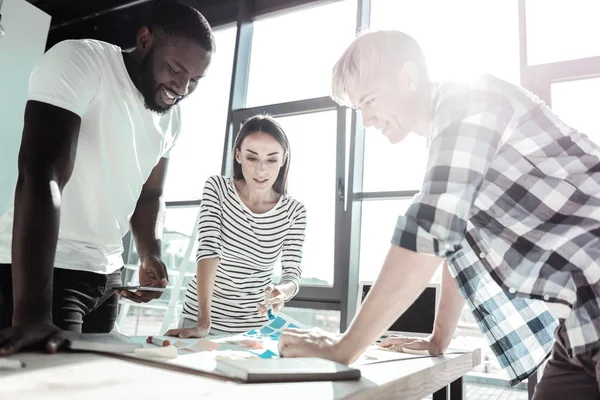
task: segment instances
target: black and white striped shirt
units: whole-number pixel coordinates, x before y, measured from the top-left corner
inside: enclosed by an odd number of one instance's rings
[[[218,176],[213,176],[207,180],[203,194],[198,227],[197,261],[208,258],[219,257],[212,298],[211,327],[219,331],[240,332],[259,327],[268,321],[267,317],[258,314],[257,304],[264,301],[264,290],[271,281],[274,267],[280,256],[282,269],[281,281],[293,281],[298,289],[300,284],[302,249],[306,224],[306,211],[303,204],[288,196],[282,196],[276,206],[268,212],[260,214],[253,213],[241,200],[236,190],[233,178]],[[197,277],[193,278],[187,289],[183,309],[183,317],[196,320],[198,313],[197,286]]]

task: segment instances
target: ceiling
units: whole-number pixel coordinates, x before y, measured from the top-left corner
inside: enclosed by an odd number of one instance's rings
[[[125,47],[131,46],[135,37],[135,33],[140,26],[151,5],[154,0],[26,0],[51,16],[51,25],[47,45],[49,47],[61,40],[83,38],[89,38],[103,40]],[[232,14],[228,19],[235,19],[235,2],[222,0],[178,0],[194,6],[204,13],[208,20],[219,20],[225,8]],[[215,5],[218,8],[215,13]]]
[[[139,28],[143,25],[145,17],[150,10],[152,3],[162,0],[26,0],[51,16],[51,26],[47,41],[47,49],[62,40],[85,38],[103,40],[128,49],[135,44],[135,36]],[[193,6],[202,12],[211,25],[216,26],[236,21],[240,12],[250,15],[260,15],[293,7],[307,5],[311,3],[324,2],[337,0],[174,0]]]
[[[93,15],[96,13],[101,13],[119,6],[134,5],[140,1],[124,0],[29,0],[27,1],[48,14],[52,17],[51,24],[54,26],[74,21],[80,18]]]

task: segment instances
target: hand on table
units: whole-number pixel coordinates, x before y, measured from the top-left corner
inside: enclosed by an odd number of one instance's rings
[[[340,336],[322,330],[318,328],[314,328],[309,330],[299,329],[287,329],[282,332],[279,341],[279,352],[282,357],[315,357],[334,361],[345,364],[348,364],[353,361],[350,357],[343,352],[339,344]]]
[[[18,352],[26,348],[43,349],[49,353],[55,353],[60,350],[65,341],[64,337],[61,330],[53,324],[49,322],[38,322],[24,324],[8,328],[0,331],[0,356],[7,356]]]
[[[210,329],[210,322],[206,323],[201,323],[194,327],[188,328],[184,328],[172,329],[166,332],[164,336],[172,336],[182,338],[203,338],[209,335]]]
[[[139,269],[139,282],[140,286],[159,287],[165,288],[168,284],[168,275],[166,266],[158,256],[148,256],[142,262]],[[114,291],[119,295],[137,303],[146,303],[161,296],[163,292],[137,291],[135,293],[127,290],[122,290],[118,291]]]
[[[282,309],[285,303],[285,294],[279,287],[269,283],[265,290],[266,302],[257,304],[258,311],[260,315],[267,315],[268,307],[272,307],[273,311],[277,313]]]
[[[426,352],[430,355],[441,355],[445,351],[447,346],[443,346],[435,337],[423,338],[407,337],[395,334],[390,336],[380,343],[379,347],[397,351],[399,352],[414,353]]]

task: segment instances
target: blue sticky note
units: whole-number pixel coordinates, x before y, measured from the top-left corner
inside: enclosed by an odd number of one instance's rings
[[[260,330],[260,334],[263,335],[270,335],[274,332],[275,332],[274,330],[267,326],[265,326]]]
[[[275,320],[274,320],[268,325],[274,329],[279,329],[283,327],[286,321],[282,318],[279,316],[277,316]]]
[[[244,335],[251,336],[255,336],[259,334],[256,330],[253,329],[249,331],[244,334]]]
[[[279,340],[281,334],[280,332],[276,332],[271,335],[270,334],[271,339],[275,340]]]
[[[261,354],[259,354],[260,357],[264,359],[269,359],[275,357],[277,357],[277,354],[276,354],[270,350],[267,350]]]

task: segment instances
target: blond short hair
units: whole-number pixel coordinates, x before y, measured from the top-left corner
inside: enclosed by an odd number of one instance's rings
[[[349,97],[349,93],[352,89],[365,83],[369,77],[375,76],[380,68],[385,65],[400,69],[408,61],[414,62],[423,76],[428,78],[427,69],[424,56],[418,43],[410,36],[402,32],[394,30],[380,30],[360,33],[345,50],[332,69],[332,99],[340,105],[352,106]]]

